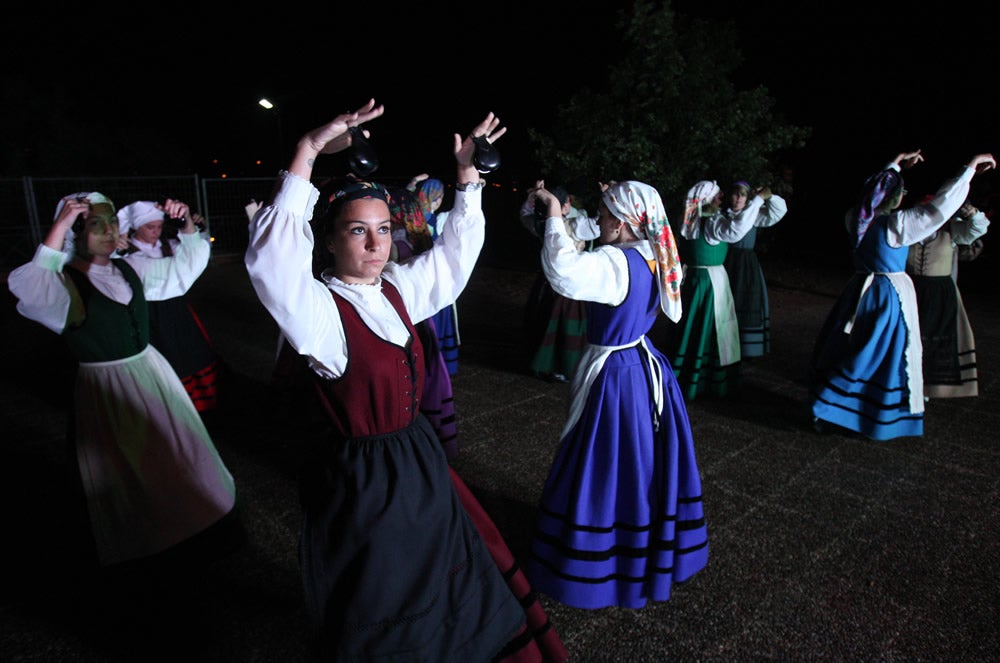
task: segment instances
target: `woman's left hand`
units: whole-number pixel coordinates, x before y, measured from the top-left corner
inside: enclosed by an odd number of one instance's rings
[[[473,168],[473,156],[475,151],[474,138],[482,136],[491,144],[500,138],[506,131],[506,127],[499,127],[500,121],[492,112],[487,115],[485,119],[477,125],[467,137],[463,140],[459,134],[454,134],[454,153],[459,166],[465,168]]]

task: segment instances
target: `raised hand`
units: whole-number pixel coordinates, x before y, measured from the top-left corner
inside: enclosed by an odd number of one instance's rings
[[[996,161],[992,154],[985,153],[974,156],[969,162],[968,166],[976,171],[977,174],[984,172],[992,168],[996,168]]]
[[[901,169],[907,169],[912,168],[915,164],[925,161],[920,149],[917,150],[912,152],[900,153],[894,160],[895,163],[900,166]]]
[[[491,111],[472,131],[464,140],[458,133],[454,134],[454,153],[460,167],[472,167],[472,160],[475,149],[474,138],[482,137],[492,144],[506,133],[506,127],[499,127],[500,121]]]
[[[382,115],[384,111],[384,105],[375,106],[375,99],[370,99],[368,102],[354,112],[343,113],[337,116],[330,122],[307,133],[302,139],[306,146],[314,150],[318,154],[332,154],[343,150],[350,146],[349,128],[361,125]],[[367,129],[361,129],[367,139],[369,135]]]
[[[288,172],[307,179],[311,176],[316,157],[320,154],[330,154],[342,151],[351,145],[350,129],[381,116],[384,111],[384,105],[376,105],[374,99],[370,99],[368,102],[355,111],[340,114],[330,122],[307,133],[299,140],[296,151],[288,168]],[[365,137],[369,137],[369,132],[365,129],[359,129]]]

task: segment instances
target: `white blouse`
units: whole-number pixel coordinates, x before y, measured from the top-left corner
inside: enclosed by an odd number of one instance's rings
[[[62,333],[67,323],[72,299],[79,298],[76,289],[69,286],[64,267],[70,258],[69,254],[46,247],[43,243],[37,249],[32,261],[14,270],[8,277],[9,288],[18,299],[17,308],[20,314],[43,325],[56,333]],[[197,234],[183,235],[174,257],[163,259],[150,258],[138,253],[130,255],[126,260],[135,270],[142,282],[146,299],[153,301],[180,296],[187,292],[207,266],[210,253],[210,244]],[[98,291],[118,303],[126,304],[132,299],[132,291],[120,270],[112,264],[100,265],[91,263],[87,271],[88,278]]]
[[[553,289],[561,295],[571,299],[595,302],[610,305],[617,305],[623,302],[628,294],[629,284],[628,263],[624,253],[619,249],[636,248],[646,260],[654,260],[652,249],[647,239],[611,246],[599,246],[590,252],[580,252],[573,237],[569,234],[564,219],[551,216],[547,221],[541,257],[543,271]]]
[[[311,275],[314,238],[310,222],[319,191],[307,180],[283,170],[278,191],[273,202],[256,213],[249,227],[250,238],[245,260],[250,279],[261,302],[276,322],[282,334],[297,352],[305,356],[314,371],[326,378],[340,377],[346,369],[348,358],[345,333],[331,290],[346,298],[358,311],[362,319],[380,337],[398,345],[404,345],[410,337],[407,329],[382,292],[382,279],[388,280],[397,288],[412,321],[416,324],[456,301],[468,282],[485,240],[485,220],[481,208],[481,189],[465,192],[456,190],[455,203],[442,233],[432,248],[401,264],[388,262],[379,281],[371,285],[346,284],[326,272],[318,280]]]

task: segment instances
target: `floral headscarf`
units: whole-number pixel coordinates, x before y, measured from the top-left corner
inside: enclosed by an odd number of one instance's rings
[[[660,295],[660,307],[673,322],[679,321],[682,311],[680,291],[682,268],[674,237],[660,196],[655,188],[638,181],[626,181],[613,184],[602,194],[602,201],[616,218],[626,223],[638,237],[647,239],[652,247],[656,262],[657,281]]]
[[[442,180],[430,178],[421,181],[416,190],[417,201],[423,213],[426,220],[431,223],[436,211],[433,204],[442,200],[444,196],[444,186]]]
[[[700,229],[699,220],[704,214],[705,207],[711,204],[720,190],[718,182],[705,180],[697,183],[687,192],[685,206],[684,220],[681,232],[682,236],[687,239],[696,239]]]
[[[904,186],[901,174],[890,167],[868,178],[865,183],[861,201],[851,222],[852,227],[847,230],[851,233],[855,248],[859,245],[864,236],[878,209],[885,201],[895,195]]]
[[[393,196],[389,204],[390,216],[394,227],[406,229],[407,240],[411,246],[414,254],[419,254],[433,246],[433,238],[429,227],[426,221],[423,209],[416,195],[404,190],[401,194]]]

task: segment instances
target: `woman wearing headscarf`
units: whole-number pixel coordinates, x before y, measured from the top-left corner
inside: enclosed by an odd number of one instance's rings
[[[221,362],[203,323],[189,302],[186,294],[162,299],[150,299],[150,341],[167,359],[174,368],[198,411],[203,413],[217,409],[218,403],[218,386],[221,369]],[[167,238],[163,236],[164,224],[168,222],[162,204],[151,201],[136,201],[121,208],[117,213],[120,236],[127,239],[126,260],[133,261],[139,256],[155,259],[167,258],[173,255],[181,243],[179,238]]]
[[[450,462],[458,456],[458,437],[453,388],[448,367],[442,351],[435,323],[437,315],[414,323],[424,348],[426,374],[420,408],[421,412],[428,418],[439,438]],[[390,193],[389,210],[394,231],[393,236],[394,242],[392,260],[403,263],[433,246],[433,237],[426,219],[425,210],[430,208],[408,189]],[[443,310],[452,309],[451,305]]]
[[[668,601],[673,584],[687,580],[707,564],[708,544],[699,474],[685,401],[667,359],[646,337],[661,310],[674,322],[681,318],[680,278],[681,267],[673,236],[658,191],[643,182],[628,181],[611,184],[602,195],[599,212],[600,246],[591,252],[579,252],[567,231],[557,198],[543,188],[534,195],[550,205],[541,260],[554,289],[564,296],[588,302],[588,345],[571,384],[571,407],[540,501],[540,511],[527,573],[536,589],[567,605],[591,610],[611,606],[638,608],[650,601]]]
[[[923,434],[924,396],[921,343],[916,295],[911,278],[905,272],[909,246],[928,237],[950,219],[967,198],[973,175],[997,166],[992,154],[975,155],[957,176],[945,182],[929,202],[907,209],[899,209],[905,192],[901,171],[925,160],[919,151],[901,153],[882,170],[867,179],[858,205],[847,212],[845,220],[853,251],[855,272],[828,316],[820,332],[810,366],[810,404],[815,428],[823,431],[825,422],[848,429],[878,441]]]
[[[197,233],[184,203],[166,200],[166,211],[185,220],[177,250],[171,258],[125,260],[118,257],[118,222],[112,201],[96,191],[62,197],[46,240],[39,246],[31,262],[12,271],[8,281],[20,314],[61,335],[78,361],[70,428],[99,566],[112,571],[137,568],[174,569],[178,562],[204,563],[205,543],[221,544],[215,555],[242,541],[243,532],[235,513],[236,497],[234,481],[175,371],[150,341],[148,300],[182,295],[204,268],[211,249]],[[73,236],[73,255],[63,250],[68,236]]]
[[[705,180],[696,184],[687,192],[684,218],[681,230],[680,250],[685,257],[684,278],[681,293],[685,315],[679,324],[670,329],[667,354],[672,357],[674,370],[686,399],[691,400],[702,395],[723,397],[740,389],[742,381],[742,368],[738,321],[729,279],[724,263],[730,244],[737,242],[751,230],[770,192],[764,189],[742,209],[730,215],[722,213],[722,192],[717,182]]]
[[[770,351],[770,333],[769,304],[766,284],[756,249],[758,229],[771,227],[778,223],[787,213],[787,204],[783,198],[767,189],[762,189],[756,194],[764,199],[753,225],[741,239],[729,245],[724,264],[731,286],[740,335],[741,359],[762,356]],[[754,194],[749,183],[745,181],[736,181],[731,188],[729,205],[723,213],[731,220],[744,209]]]
[[[445,190],[443,182],[426,174],[421,174],[413,178],[407,188],[414,195],[417,206],[422,213],[423,219],[432,242],[436,241],[442,234],[449,212],[440,209],[443,203]],[[449,375],[456,375],[459,367],[459,357],[460,337],[456,304],[452,303],[434,314],[432,318],[438,345]]]
[[[568,382],[574,374],[586,345],[586,303],[565,297],[554,291],[540,266],[526,303],[523,327],[528,357],[528,368],[535,377],[560,382]],[[535,190],[544,188],[555,196],[560,204],[560,212],[565,221],[565,226],[579,251],[590,250],[600,233],[595,218],[589,217],[572,206],[569,192],[561,185],[546,185],[544,180],[539,180],[529,192],[520,210],[521,225],[539,240],[543,240],[545,225],[548,215],[548,206],[542,200],[540,206],[536,205]]]

